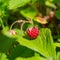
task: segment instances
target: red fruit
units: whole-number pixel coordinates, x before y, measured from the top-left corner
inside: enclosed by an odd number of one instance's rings
[[[38,38],[37,37],[39,34],[39,29],[36,27],[31,27],[26,30],[28,36],[32,39]]]

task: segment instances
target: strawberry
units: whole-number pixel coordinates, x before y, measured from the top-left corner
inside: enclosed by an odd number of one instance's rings
[[[39,29],[36,27],[31,27],[27,29],[26,32],[29,38],[33,39],[37,38],[37,37],[39,34]]]

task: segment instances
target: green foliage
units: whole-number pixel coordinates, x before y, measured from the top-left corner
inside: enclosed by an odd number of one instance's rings
[[[0,54],[0,60],[8,60],[7,56],[5,55],[7,54],[1,53]]]
[[[9,2],[9,7],[8,5],[9,9],[15,9],[19,7],[21,7],[25,5],[29,2],[31,1],[29,0],[13,0],[15,1],[11,0]]]
[[[39,12],[37,10],[31,7],[27,7],[29,8],[25,8],[19,12],[24,16],[24,17],[33,19],[37,14]]]
[[[55,43],[53,44],[57,47],[60,47],[60,43]]]
[[[9,50],[14,42],[15,42],[15,39],[14,38],[10,38],[4,35],[0,35],[0,51],[4,52],[8,52],[6,51]]]
[[[0,60],[60,60],[60,0],[0,0]],[[39,34],[37,38],[35,39],[31,39],[27,36],[26,31],[27,28],[32,26],[35,26],[39,28]],[[43,22],[47,21],[47,23],[46,24],[42,24],[42,21]],[[36,21],[33,20],[35,19]],[[38,19],[38,23],[37,21]],[[40,21],[41,23],[39,23]]]
[[[48,0],[45,2],[46,6],[48,6],[54,8],[56,8],[55,4],[51,2]]]
[[[55,12],[55,16],[60,20],[60,9]]]
[[[58,52],[57,55],[57,60],[59,60],[60,58],[60,52]]]
[[[40,3],[45,3],[45,0],[39,0]]]
[[[33,60],[35,59],[39,60],[40,58],[39,54],[38,54],[30,49],[27,48],[23,46],[19,45],[14,48],[10,57],[11,60],[27,60],[25,59],[30,60],[30,59]],[[19,51],[19,52],[18,53],[18,51]]]
[[[59,4],[60,2],[60,0],[54,0],[54,3]]]
[[[55,54],[56,56],[54,47],[53,42],[53,41],[50,30],[46,28],[47,29],[42,28],[44,29],[41,29],[41,33],[39,34],[41,34],[38,38],[34,40],[30,40],[27,38],[28,39],[20,37],[21,38],[17,40],[20,44],[29,48],[35,51],[36,51],[44,56],[49,59],[50,58],[55,59],[55,57],[56,59]],[[47,33],[47,31],[48,31],[48,32]],[[28,45],[27,46],[27,44],[28,44]]]

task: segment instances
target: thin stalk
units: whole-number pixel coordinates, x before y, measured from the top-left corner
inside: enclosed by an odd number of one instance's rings
[[[22,23],[21,27],[21,31],[23,29],[23,25],[26,23],[32,23],[30,21],[18,20],[14,22],[13,22],[10,28],[10,30],[11,30],[13,26],[17,23]]]
[[[3,30],[4,28],[4,24],[2,20],[2,18],[0,18],[1,23]]]

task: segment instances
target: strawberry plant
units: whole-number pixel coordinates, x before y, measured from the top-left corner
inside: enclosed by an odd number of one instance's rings
[[[0,60],[60,60],[60,0],[0,0]]]

